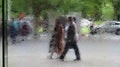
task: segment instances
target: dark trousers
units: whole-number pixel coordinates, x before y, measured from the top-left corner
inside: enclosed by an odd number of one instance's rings
[[[11,33],[11,35],[10,35],[13,45],[16,41],[17,33],[15,32],[16,33]]]
[[[12,43],[13,45],[16,41],[16,36],[12,37],[11,36]]]
[[[76,59],[80,59],[80,55],[78,47],[76,42],[67,42],[65,46],[64,50],[60,57],[60,59],[64,59],[65,56],[69,49],[73,48],[75,52],[76,58]]]

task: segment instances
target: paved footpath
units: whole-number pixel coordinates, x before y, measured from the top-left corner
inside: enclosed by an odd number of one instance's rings
[[[0,67],[2,67],[2,41],[0,39]]]
[[[91,39],[80,39],[78,43],[79,49],[80,49],[81,57],[82,60],[77,62],[75,61],[73,61],[75,57],[74,52],[72,49],[70,50],[69,51],[65,58],[65,62],[64,60],[63,62],[57,59],[48,59],[49,54],[48,51],[49,42],[49,38],[42,38],[44,39],[36,40],[30,40],[24,41],[20,43],[18,43],[15,45],[13,45],[9,44],[8,49],[9,53],[8,51],[8,67],[120,67],[120,44],[119,40],[109,40],[93,39],[95,38]],[[56,57],[55,55],[54,57]]]

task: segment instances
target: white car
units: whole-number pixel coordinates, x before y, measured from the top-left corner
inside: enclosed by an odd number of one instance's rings
[[[118,21],[108,21],[106,22],[99,27],[104,30],[106,32],[115,33],[116,35],[120,35],[120,22]]]
[[[92,22],[87,19],[83,19],[80,21],[80,25],[81,27],[86,26],[90,27],[92,23]]]

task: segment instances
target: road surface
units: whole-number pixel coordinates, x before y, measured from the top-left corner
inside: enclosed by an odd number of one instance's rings
[[[2,67],[2,40],[0,38],[0,67]]]
[[[54,55],[54,59],[50,59],[48,58],[49,54],[48,51],[49,41],[49,37],[43,37],[42,39],[38,40],[29,40],[19,43],[18,43],[15,45],[9,44],[8,49],[8,67],[120,67],[120,41],[118,38],[117,40],[113,39],[91,38],[84,38],[79,40],[78,43],[79,48],[81,56],[81,61],[75,62],[77,61],[73,61],[75,58],[74,51],[71,49],[70,49],[65,58],[65,62],[64,60],[63,62],[58,59],[55,59],[56,55]]]

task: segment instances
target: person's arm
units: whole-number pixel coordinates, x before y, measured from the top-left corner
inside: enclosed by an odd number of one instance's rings
[[[62,38],[64,38],[65,35],[64,28],[62,28],[62,32],[63,36]]]
[[[74,40],[77,41],[77,28],[75,23],[73,23],[74,29]]]

